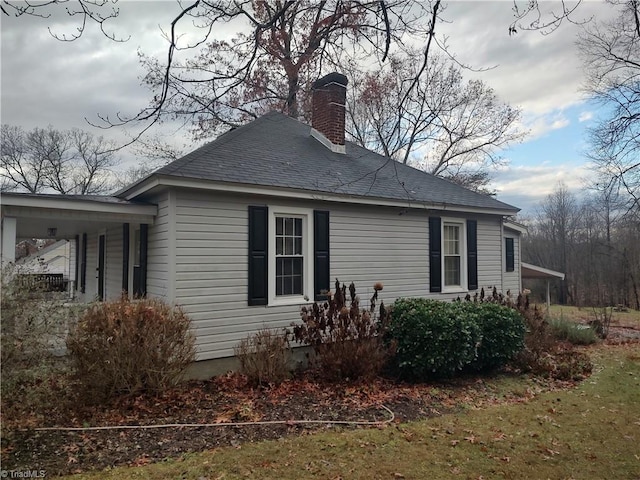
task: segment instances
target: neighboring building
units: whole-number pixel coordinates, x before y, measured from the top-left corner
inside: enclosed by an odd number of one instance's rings
[[[52,243],[39,250],[36,250],[27,256],[21,258],[15,262],[21,273],[44,274],[62,274],[65,281],[75,281],[75,276],[74,253],[75,247],[74,243],[64,239]]]
[[[300,306],[323,296],[337,278],[346,283],[354,282],[363,299],[371,296],[374,282],[384,283],[381,299],[388,303],[399,297],[425,297],[449,299],[493,288],[516,295],[520,288],[520,235],[524,228],[508,220],[518,208],[394,161],[345,141],[344,126],[345,76],[332,73],[314,84],[313,127],[278,113],[270,113],[246,125],[233,130],[110,197],[3,194],[3,260],[10,260],[6,246],[17,238],[39,238],[45,230],[55,228],[57,238],[75,239],[74,266],[79,298],[116,298],[123,290],[132,295],[144,293],[182,305],[191,318],[197,339],[198,361],[217,359],[233,356],[233,348],[245,335],[265,327],[285,327],[298,319]]]

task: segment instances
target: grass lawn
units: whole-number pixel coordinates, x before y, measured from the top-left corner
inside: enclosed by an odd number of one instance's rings
[[[72,477],[86,479],[108,478],[173,479],[276,479],[281,480],[310,478],[325,479],[442,479],[447,478],[480,479],[506,478],[511,479],[640,479],[640,343],[619,346],[601,345],[588,349],[595,366],[593,375],[575,388],[545,393],[522,403],[474,408],[410,424],[394,424],[380,429],[354,430],[335,429],[320,433],[218,449],[140,467],[125,467]]]
[[[551,316],[582,323],[595,319],[594,309],[590,307],[580,307],[560,305],[550,305],[550,312]],[[636,328],[640,326],[640,311],[629,309],[625,312],[621,312],[613,311],[612,316],[612,325],[624,327],[634,327]],[[538,305],[542,310],[546,309],[546,305]],[[600,312],[600,309],[595,310]]]

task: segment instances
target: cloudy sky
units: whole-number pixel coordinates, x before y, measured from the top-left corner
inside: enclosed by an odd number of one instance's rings
[[[598,110],[579,92],[583,77],[580,60],[574,43],[580,26],[565,24],[551,35],[522,31],[510,37],[507,32],[512,19],[511,2],[505,1],[449,2],[443,17],[451,22],[441,24],[437,31],[440,36],[447,35],[451,52],[462,62],[478,68],[494,67],[480,73],[468,73],[487,82],[503,100],[522,109],[524,126],[532,133],[525,142],[502,153],[508,163],[495,174],[494,188],[499,192],[498,198],[522,208],[526,214],[562,181],[578,192],[589,173],[584,155],[586,128],[598,117]],[[172,1],[121,1],[119,17],[109,22],[106,28],[119,38],[130,37],[127,42],[117,43],[106,39],[91,23],[82,38],[74,42],[60,42],[51,37],[48,28],[59,35],[72,34],[79,20],[63,15],[46,19],[29,17],[13,18],[1,15],[1,81],[0,114],[2,123],[22,126],[27,129],[51,125],[60,129],[78,127],[109,138],[122,139],[122,132],[117,130],[99,130],[90,126],[86,121],[99,122],[99,115],[133,114],[147,103],[150,93],[139,84],[144,72],[138,63],[138,50],[163,58],[166,54],[166,41],[162,38],[161,27],[166,31],[179,10],[177,4]],[[594,16],[601,19],[611,15],[611,8],[598,1],[589,1],[581,5],[574,20],[586,20]],[[162,133],[172,137],[178,146],[189,144],[188,133],[167,129]],[[544,8],[552,10],[558,6],[557,2],[543,2]],[[132,154],[124,152],[123,162],[134,162]]]

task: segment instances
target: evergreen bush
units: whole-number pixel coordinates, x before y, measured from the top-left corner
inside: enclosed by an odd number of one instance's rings
[[[394,341],[396,350],[394,360],[395,366],[402,377],[418,380],[452,376],[470,364],[476,359],[478,347],[482,338],[482,331],[478,323],[477,314],[464,303],[460,302],[449,303],[428,299],[397,299],[392,308],[392,318],[389,329],[390,338]]]

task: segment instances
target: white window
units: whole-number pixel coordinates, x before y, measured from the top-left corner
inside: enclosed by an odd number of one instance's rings
[[[303,218],[287,216],[276,216],[275,221],[276,231],[275,235],[276,247],[275,253],[276,271],[276,296],[297,295],[303,295],[304,275],[303,234],[302,228]]]
[[[448,292],[462,291],[467,289],[466,272],[466,245],[465,226],[464,222],[459,221],[443,220],[442,235],[442,253],[443,291]]]
[[[312,297],[313,281],[313,263],[311,259],[313,252],[313,211],[305,209],[269,207],[269,305],[298,304],[305,303]]]

